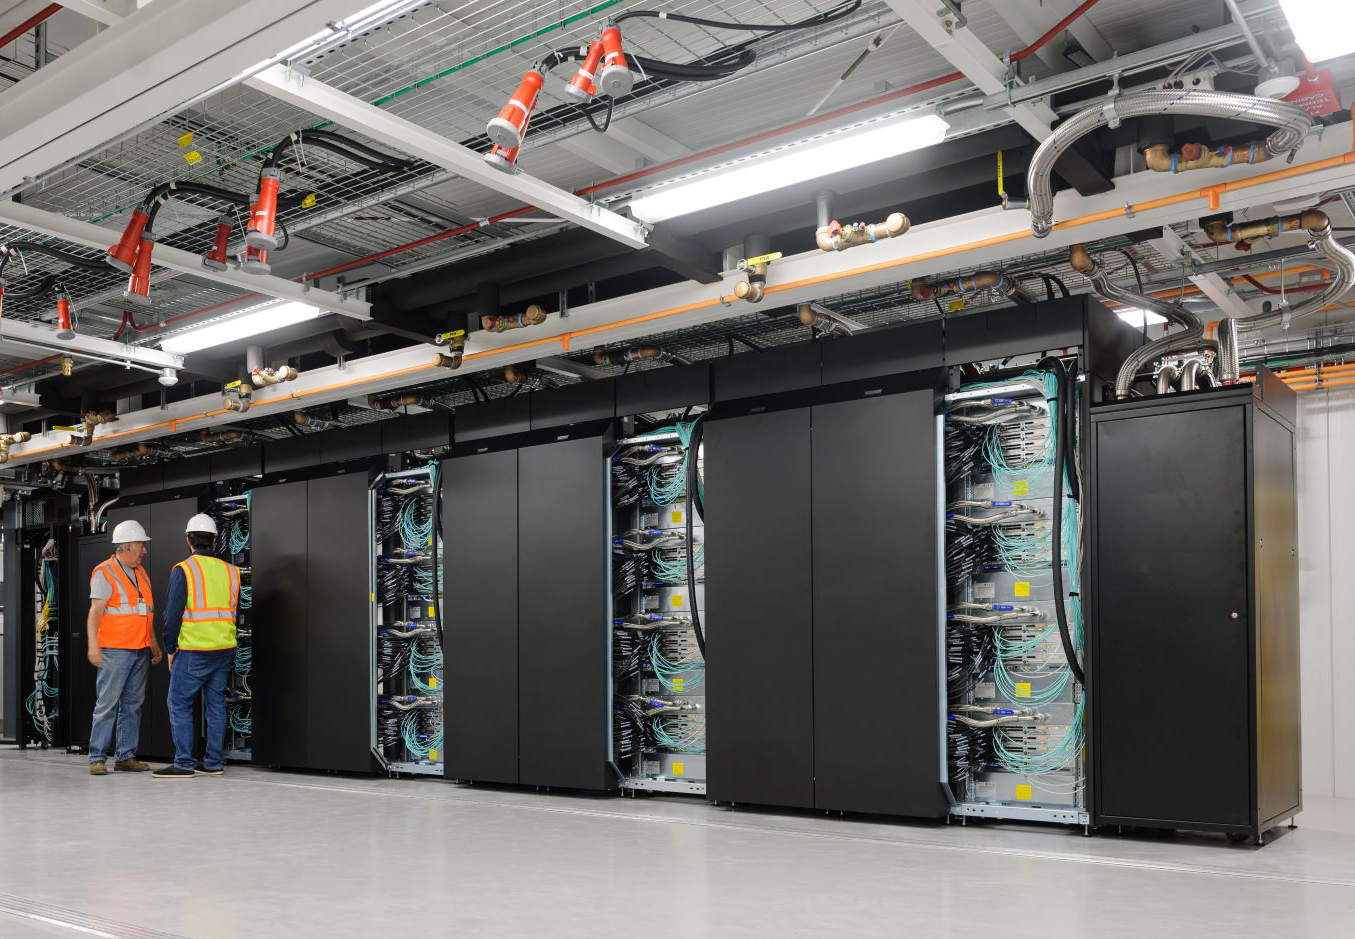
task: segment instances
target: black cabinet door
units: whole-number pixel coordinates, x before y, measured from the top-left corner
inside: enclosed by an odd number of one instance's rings
[[[518,455],[516,449],[445,460],[442,465],[444,512],[444,581],[449,602],[444,604],[445,718],[445,773],[449,778],[504,783],[518,783]]]
[[[1248,566],[1246,406],[1152,412],[1095,422],[1096,670],[1091,683],[1096,807],[1102,817],[1226,825],[1249,824],[1251,760],[1247,582]]]
[[[608,675],[607,566],[610,557],[606,528],[606,466],[598,436],[521,448],[518,455],[519,705],[520,779],[521,783],[601,790],[612,785],[607,748],[608,725],[607,700]]]
[[[707,731],[708,794],[714,800],[805,807],[814,806],[813,686],[810,488],[810,410],[799,409],[709,422],[705,437],[706,548],[707,702],[711,715]]]
[[[255,488],[251,496],[251,559],[253,599],[252,620],[254,657],[251,677],[253,726],[252,760],[261,765],[307,767],[307,732],[308,701],[306,673],[308,657],[307,604],[308,567],[307,540],[308,527],[307,482],[302,481]]]
[[[362,772],[371,771],[371,730],[369,628],[368,492],[365,473],[314,479],[307,484],[307,643],[304,661],[307,695],[307,766],[316,769]]]
[[[937,493],[934,392],[927,390],[815,406],[812,415],[813,663],[815,807],[827,809],[938,817],[947,811],[941,788],[940,728]]]
[[[89,588],[93,570],[112,554],[110,534],[83,535],[74,541],[78,549],[73,572],[74,582],[68,594],[71,598],[71,614],[66,620],[67,633],[64,653],[70,665],[66,673],[70,688],[64,700],[68,744],[85,747],[89,744],[97,672],[87,659],[87,618],[89,607]]]

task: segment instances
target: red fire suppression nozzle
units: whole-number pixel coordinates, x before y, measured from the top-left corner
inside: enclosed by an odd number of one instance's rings
[[[142,233],[149,221],[149,215],[139,209],[134,210],[118,242],[108,249],[106,260],[112,266],[125,272],[132,272],[139,249]]]
[[[139,305],[149,305],[150,301],[149,295],[152,255],[154,242],[151,237],[143,234],[134,266],[123,294],[124,300]]]
[[[265,250],[276,250],[277,244],[275,235],[276,227],[277,199],[281,181],[281,171],[275,168],[262,170],[258,197],[252,209],[245,238],[246,244]]]
[[[580,67],[565,89],[566,94],[579,101],[586,101],[592,98],[596,93],[596,76],[604,51],[602,43],[594,40],[590,45],[586,55]]]
[[[543,73],[533,68],[526,71],[520,84],[498,115],[487,123],[487,133],[494,143],[506,149],[515,149],[521,146],[527,123],[535,106],[544,81]]]
[[[228,266],[228,258],[227,249],[232,227],[232,220],[230,216],[224,215],[218,218],[213,246],[202,255],[202,263],[205,268],[218,271],[225,271]]]
[[[601,44],[603,48],[603,68],[598,85],[604,94],[615,97],[627,94],[633,89],[633,77],[622,49],[622,37],[619,27],[613,24],[607,24],[601,34]]]

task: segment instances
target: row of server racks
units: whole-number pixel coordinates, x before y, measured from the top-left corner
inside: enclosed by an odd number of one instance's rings
[[[108,522],[138,517],[162,546],[180,544],[183,522],[202,506],[220,519],[220,552],[249,572],[230,696],[230,757],[265,766],[442,777],[463,782],[702,796],[714,802],[918,817],[1001,818],[1070,824],[1196,828],[1255,838],[1300,808],[1292,393],[1262,370],[1253,384],[1111,403],[1105,389],[1140,336],[1095,302],[1082,297],[916,323],[489,402],[447,414],[388,420],[385,432],[357,428],[264,445],[263,456],[175,490],[165,481],[110,511]],[[53,712],[47,690],[89,680],[43,664],[52,633],[78,644],[79,588],[46,604],[45,576],[79,579],[108,549],[92,535],[50,548],[42,532],[58,526],[54,507],[44,519],[6,515],[6,607],[28,615],[24,693],[31,727]],[[153,677],[142,750],[166,756],[162,677]],[[1229,703],[1207,748],[1182,718],[1200,700]],[[155,589],[177,556],[152,549]],[[49,742],[81,742],[71,722]],[[1164,540],[1163,533],[1184,524],[1191,536]],[[16,596],[10,570],[31,588]]]

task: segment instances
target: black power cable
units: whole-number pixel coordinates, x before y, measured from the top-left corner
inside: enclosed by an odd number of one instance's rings
[[[1056,423],[1056,447],[1055,486],[1053,495],[1051,565],[1055,609],[1062,647],[1073,677],[1081,685],[1085,685],[1085,675],[1079,662],[1068,624],[1062,562],[1062,531],[1064,491],[1063,474],[1068,468],[1068,423],[1063,414],[1063,403],[1071,394],[1069,374],[1057,358],[1045,358],[1037,365],[1037,369],[1053,371],[1057,377],[1058,412],[1054,419]]]
[[[613,23],[619,24],[627,19],[640,18],[661,18],[711,28],[764,32],[783,32],[809,28],[828,23],[846,16],[860,8],[862,0],[850,0],[809,18],[795,23],[783,24],[753,24],[711,20],[680,14],[646,10],[635,10],[623,12],[613,19]]]
[[[685,501],[686,557],[688,592],[691,604],[691,622],[698,647],[704,660],[706,656],[706,642],[700,619],[696,594],[695,563],[695,546],[693,542],[693,507],[699,513],[704,523],[704,500],[700,490],[699,457],[704,431],[704,414],[696,418],[688,441],[687,464],[687,481]]]

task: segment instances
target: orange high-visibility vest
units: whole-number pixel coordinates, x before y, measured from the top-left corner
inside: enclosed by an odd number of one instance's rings
[[[236,614],[238,603],[240,580],[239,569],[232,564],[208,555],[194,554],[175,566],[184,573],[187,585],[187,596],[178,641],[179,649],[204,651],[228,649],[236,646]]]
[[[113,590],[99,624],[97,640],[100,647],[118,649],[142,649],[152,645],[154,613],[151,584],[143,566],[135,568],[136,582],[131,581],[114,555],[96,567],[91,577],[91,587],[95,578],[101,571],[113,585]]]

